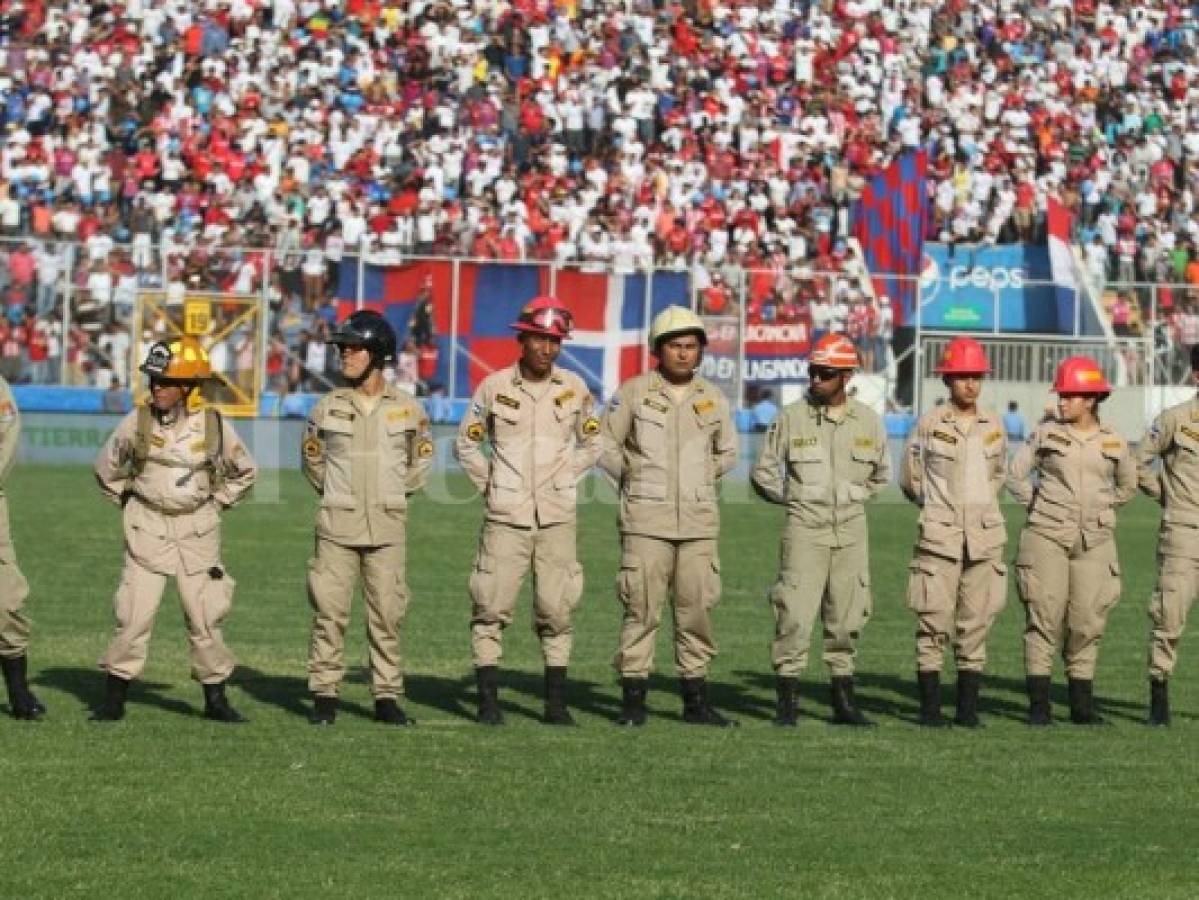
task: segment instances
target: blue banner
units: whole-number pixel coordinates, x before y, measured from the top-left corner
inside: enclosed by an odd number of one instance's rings
[[[1074,327],[1073,302],[1062,302],[1052,284],[1048,248],[1040,245],[955,246],[951,249],[942,244],[925,244],[920,277],[921,327],[927,329],[945,329],[957,332],[986,331],[1049,334],[1071,334]]]

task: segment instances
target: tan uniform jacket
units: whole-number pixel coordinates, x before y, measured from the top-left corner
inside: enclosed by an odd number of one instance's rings
[[[1013,458],[1009,467],[1007,487],[1014,499],[1028,509],[1027,526],[1067,549],[1073,548],[1081,535],[1086,549],[1111,539],[1116,521],[1114,509],[1128,501],[1136,493],[1137,481],[1136,467],[1126,441],[1109,426],[1103,425],[1091,434],[1080,434],[1065,424],[1052,421],[1040,424]],[[1030,478],[1034,471],[1038,477],[1035,485]]]
[[[12,545],[9,521],[7,510],[7,498],[4,488],[15,462],[20,441],[21,425],[20,416],[7,381],[0,377],[0,560],[6,563],[15,564],[16,558]]]
[[[1159,548],[1163,555],[1199,559],[1199,397],[1162,411],[1139,446],[1136,456],[1139,486],[1145,493],[1154,498],[1165,507],[1161,523]],[[1155,458],[1161,458],[1161,467],[1155,470],[1153,463]]]
[[[349,388],[336,389],[323,397],[312,410],[308,418],[302,449],[302,471],[321,497],[316,527],[318,536],[346,546],[380,546],[403,542],[407,497],[425,485],[434,452],[429,423],[422,407],[406,392],[387,385],[369,413],[358,392]]]
[[[1006,539],[1005,521],[998,503],[998,495],[1004,484],[1007,461],[1007,442],[1001,419],[991,410],[980,408],[974,417],[958,417],[953,408],[947,404],[923,415],[909,438],[901,466],[900,486],[906,496],[921,509],[918,548],[954,560],[962,559],[963,548],[969,561],[1000,557]]]
[[[576,520],[577,483],[594,465],[600,453],[599,422],[593,412],[593,400],[583,380],[574,372],[553,368],[547,384],[528,385],[517,364],[489,375],[479,386],[460,425],[454,451],[471,480],[485,496],[487,520],[523,527],[544,526]],[[490,458],[482,452],[485,438],[492,450]]]
[[[852,398],[843,407],[830,409],[811,403],[806,397],[785,407],[767,433],[750,479],[758,493],[767,501],[787,505],[788,526],[799,526],[812,533],[810,539],[819,546],[838,547],[861,541],[866,536],[865,502],[881,491],[890,479],[890,464],[883,421],[874,411]]]
[[[716,387],[696,375],[677,404],[658,372],[649,372],[625,381],[610,401],[603,417],[601,468],[618,484],[621,498],[620,525],[622,533],[674,540],[717,538],[719,528],[717,484],[720,477],[735,466],[738,455],[738,439],[726,399]]]
[[[172,425],[166,427],[154,419],[148,457],[141,472],[130,479],[139,412],[133,410],[122,419],[96,458],[94,469],[102,493],[119,506],[123,504],[126,542],[130,554],[148,569],[173,574],[176,553],[180,554],[185,571],[191,573],[219,564],[217,542],[204,540],[188,541],[187,537],[204,538],[212,534],[219,525],[219,510],[234,505],[250,491],[256,476],[256,465],[227,418],[222,417],[220,465],[224,473],[223,483],[215,490],[205,451],[205,412],[201,409],[191,412],[183,411]]]

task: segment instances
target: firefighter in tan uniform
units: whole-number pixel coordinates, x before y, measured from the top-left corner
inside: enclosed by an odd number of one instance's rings
[[[834,332],[818,340],[809,357],[810,389],[804,398],[785,407],[767,434],[750,479],[757,493],[769,502],[786,505],[787,521],[781,545],[779,575],[769,595],[776,625],[771,650],[777,690],[776,725],[795,726],[798,717],[797,696],[799,676],[806,667],[814,620],[820,614],[824,637],[823,657],[831,676],[831,703],[836,724],[866,726],[874,724],[857,708],[853,681],[856,642],[871,612],[867,522],[864,505],[890,482],[890,468],[885,431],[880,417],[863,404],[848,397],[846,388],[858,364],[857,352],[848,338]]]
[[[991,625],[1006,602],[1007,570],[1001,558],[1006,541],[1006,523],[997,503],[1006,473],[1007,445],[1003,421],[994,411],[977,406],[983,378],[991,370],[983,348],[976,340],[962,337],[949,342],[936,370],[949,390],[949,401],[923,415],[910,436],[901,465],[900,486],[907,497],[920,508],[919,535],[910,569],[908,603],[917,618],[916,645],[920,725],[931,727],[944,726],[940,704],[940,676],[945,648],[952,640],[957,672],[956,725],[980,727],[977,711],[981,674],[986,661],[986,641]]]
[[[24,613],[24,605],[29,593],[29,585],[18,566],[9,525],[7,497],[3,489],[15,461],[20,441],[21,422],[8,382],[0,377],[0,666],[7,688],[10,715],[20,720],[37,720],[45,714],[46,708],[30,691],[27,680],[27,650],[30,622]]]
[[[231,608],[235,584],[220,559],[220,513],[240,501],[252,489],[257,467],[231,425],[213,409],[189,409],[187,399],[198,383],[212,375],[207,353],[195,338],[189,336],[151,346],[141,369],[150,378],[150,403],[127,414],[95,459],[95,472],[103,495],[124,508],[125,566],[115,598],[116,632],[99,665],[107,672],[105,697],[92,718],[111,722],[123,718],[128,685],[144,668],[154,620],[168,577],[175,579],[186,622],[191,652],[192,676],[202,684],[205,701],[204,717],[222,722],[246,721],[228,703],[224,687],[234,668],[234,659],[222,637],[222,624]]]
[[[472,655],[478,687],[478,722],[497,726],[504,720],[498,702],[498,665],[502,657],[502,632],[512,621],[516,601],[526,572],[532,567],[534,587],[534,629],[540,641],[545,668],[545,723],[556,725],[574,725],[567,704],[567,674],[574,634],[572,615],[583,592],[583,572],[576,555],[576,485],[595,463],[600,453],[599,427],[590,393],[581,377],[553,365],[572,326],[572,317],[557,299],[543,295],[527,303],[514,324],[521,356],[513,366],[493,373],[480,384],[461,423],[454,450],[468,475],[485,497],[485,516],[470,582]],[[491,446],[490,458],[483,453],[484,440]]]
[[[1148,724],[1158,726],[1171,724],[1167,684],[1175,666],[1177,646],[1185,627],[1187,616],[1199,586],[1199,398],[1192,399],[1161,412],[1139,446],[1136,456],[1140,488],[1164,507],[1159,533],[1157,584],[1149,602],[1149,613],[1152,624],[1149,653],[1150,709]],[[1199,344],[1191,350],[1192,380],[1199,385]],[[1160,459],[1160,469],[1154,469],[1154,459]]]
[[[1054,652],[1061,643],[1069,684],[1071,719],[1075,724],[1098,724],[1104,721],[1094,706],[1093,681],[1099,645],[1109,612],[1121,595],[1120,569],[1114,535],[1116,521],[1115,508],[1127,502],[1137,492],[1136,466],[1125,439],[1098,419],[1098,406],[1111,390],[1097,363],[1086,357],[1069,357],[1059,366],[1053,387],[1058,396],[1058,418],[1040,424],[1011,461],[1007,486],[1013,498],[1029,510],[1016,557],[1017,588],[1027,611],[1024,645],[1030,725],[1043,726],[1052,722],[1049,694]]]
[[[602,423],[603,450],[599,465],[619,486],[622,551],[617,590],[624,609],[618,651],[613,662],[621,675],[623,700],[618,724],[640,726],[646,722],[647,684],[653,661],[655,640],[668,594],[674,594],[675,664],[681,680],[685,722],[726,727],[734,723],[709,706],[707,682],[708,666],[716,651],[709,614],[720,598],[718,479],[737,464],[737,437],[726,399],[716,387],[696,375],[707,339],[701,320],[687,309],[673,306],[662,311],[651,324],[650,340],[659,368],[626,381],[609,401]]]
[[[315,555],[308,562],[308,594],[313,613],[308,666],[308,687],[313,696],[312,725],[333,725],[338,709],[340,685],[346,672],[344,645],[354,587],[361,578],[365,603],[371,685],[376,721],[401,727],[415,723],[398,704],[404,693],[401,634],[409,597],[406,581],[406,526],[408,498],[425,484],[434,452],[428,420],[421,406],[407,393],[386,383],[382,369],[395,361],[396,337],[391,325],[376,311],[364,310],[353,313],[330,338],[341,349],[342,375],[351,387],[335,389],[321,399],[309,414],[302,445],[302,471],[320,496],[316,525]]]

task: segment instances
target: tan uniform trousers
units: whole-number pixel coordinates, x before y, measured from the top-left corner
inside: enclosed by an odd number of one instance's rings
[[[19,568],[12,542],[6,539],[0,539],[0,657],[13,658],[25,655],[29,638],[30,624],[24,612],[24,605],[30,591],[28,583]],[[3,518],[0,534],[8,535],[7,499],[0,493],[0,514]]]
[[[1167,680],[1173,672],[1177,657],[1177,646],[1186,625],[1186,620],[1195,596],[1199,589],[1199,560],[1187,557],[1171,556],[1159,556],[1159,572],[1157,586],[1150,600],[1149,613],[1152,624],[1149,655],[1150,675],[1154,680]]]
[[[397,698],[403,695],[401,628],[410,597],[405,579],[406,547],[404,541],[372,547],[345,546],[318,536],[315,555],[308,564],[308,593],[313,612],[308,669],[308,688],[313,695],[337,697],[346,671],[344,656],[345,634],[349,623],[351,602],[355,584],[361,578],[366,609],[371,691],[375,698]]]
[[[872,609],[868,561],[868,544],[864,541],[837,548],[817,545],[804,529],[788,527],[783,536],[780,573],[768,596],[775,616],[775,635],[771,647],[772,666],[780,677],[797,677],[806,669],[814,621],[819,612],[823,624],[823,659],[833,677],[853,676],[857,641]]]
[[[502,658],[502,632],[512,622],[517,598],[526,573],[533,568],[533,629],[540,641],[546,667],[564,667],[569,664],[574,636],[572,616],[583,592],[583,571],[576,558],[576,527],[573,521],[537,528],[520,527],[486,520],[482,528],[475,564],[469,585],[473,606],[471,622],[472,657],[475,666],[496,666]]]
[[[683,678],[707,677],[708,665],[717,652],[709,614],[721,596],[720,566],[716,539],[670,540],[625,533],[622,538],[621,568],[617,584],[618,596],[624,608],[619,647],[613,662],[623,678],[647,678],[652,670],[656,639],[668,593],[673,595],[675,664],[677,674]]]
[[[227,681],[234,668],[234,658],[224,642],[222,624],[231,609],[235,583],[221,565],[188,574],[181,565],[173,574],[181,601],[190,647],[192,677],[202,683],[209,684]],[[114,600],[116,626],[114,636],[100,662],[100,667],[109,674],[128,680],[137,678],[144,669],[154,621],[169,575],[146,567],[127,552],[123,572]]]
[[[1053,658],[1059,644],[1063,644],[1063,655],[1068,678],[1093,680],[1100,641],[1105,629],[1108,614],[1119,598],[1121,590],[1120,570],[1115,541],[1110,539],[1086,549],[1081,538],[1070,551],[1036,531],[1026,528],[1021,534],[1016,563],[1018,592],[1026,608],[1026,624],[1024,640],[1026,674],[1033,676],[1052,675]]]
[[[986,661],[986,639],[995,619],[1006,603],[1007,585],[1007,566],[998,559],[973,561],[964,559],[956,560],[918,550],[910,565],[908,604],[917,617],[916,645],[917,667],[920,672],[941,672],[945,651],[951,636],[957,670],[982,672]]]

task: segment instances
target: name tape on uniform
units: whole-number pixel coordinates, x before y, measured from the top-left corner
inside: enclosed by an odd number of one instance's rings
[[[666,404],[659,402],[647,397],[643,400],[644,405],[650,407],[650,408],[662,413],[669,413],[669,408]]]
[[[520,401],[503,394],[498,394],[496,397],[496,402],[513,409],[520,409]]]
[[[575,397],[575,392],[572,390],[567,390],[555,397],[554,402],[556,406],[561,407]]]
[[[792,447],[799,448],[809,447],[817,445],[818,441],[816,437],[797,437],[792,439],[791,443]]]
[[[1071,444],[1070,439],[1056,432],[1051,431],[1046,434],[1047,439],[1068,446]]]
[[[955,445],[959,442],[956,436],[940,430],[933,430],[933,437],[946,442],[950,444]]]
[[[349,411],[337,409],[328,409],[328,415],[332,417],[346,420],[352,422],[354,419],[354,413]]]
[[[710,411],[716,407],[716,402],[711,399],[705,399],[705,400],[694,402],[693,407],[695,412],[700,415]]]
[[[997,430],[989,434],[985,439],[985,444],[989,446],[1002,439],[1003,437],[1003,432]]]

